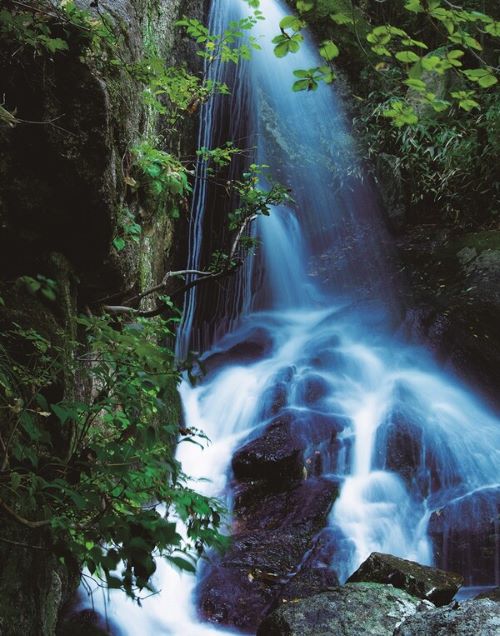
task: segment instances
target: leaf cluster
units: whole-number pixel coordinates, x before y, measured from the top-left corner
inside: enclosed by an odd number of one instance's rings
[[[13,329],[0,349],[0,403],[2,410],[0,490],[0,506],[13,520],[29,528],[45,527],[50,534],[51,550],[63,560],[75,560],[111,587],[123,589],[134,598],[138,589],[152,589],[150,579],[156,568],[155,558],[161,554],[181,569],[193,571],[196,560],[206,547],[220,547],[223,541],[218,532],[223,512],[219,503],[192,490],[174,454],[176,440],[195,441],[196,431],[180,429],[169,403],[173,389],[180,376],[172,350],[160,342],[173,336],[168,323],[159,319],[128,324],[103,317],[80,317],[78,322],[85,335],[85,346],[74,343],[75,356],[71,362],[47,340],[32,330]],[[91,387],[92,399],[65,399],[51,401],[49,388],[63,371],[77,374],[83,384]],[[21,361],[11,359],[9,341],[24,342],[28,352]],[[187,533],[184,539],[178,526],[182,521]]]

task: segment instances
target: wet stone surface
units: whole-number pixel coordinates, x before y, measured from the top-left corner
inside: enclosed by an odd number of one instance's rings
[[[500,603],[487,599],[480,600],[466,601],[462,603],[454,603],[448,606],[429,610],[423,613],[418,613],[406,619],[394,632],[394,636],[498,636],[500,632]]]
[[[410,595],[404,591],[391,586],[374,583],[351,583],[294,602],[284,603],[267,617],[258,627],[256,636],[392,636],[395,628],[403,620],[421,609],[426,609],[433,605]]]
[[[416,597],[430,601],[436,605],[446,605],[451,601],[463,582],[463,578],[461,575],[426,566],[391,555],[373,552],[349,578],[348,582],[356,582],[367,581],[389,584],[406,591]]]
[[[276,601],[283,587],[299,567],[306,553],[312,546],[315,535],[324,527],[328,513],[338,492],[338,485],[326,479],[311,478],[298,484],[289,491],[265,493],[269,486],[259,482],[255,486],[255,491],[249,483],[243,496],[235,499],[235,531],[232,544],[219,563],[207,570],[198,587],[199,607],[204,618],[214,622],[232,625],[244,630],[254,630]]]

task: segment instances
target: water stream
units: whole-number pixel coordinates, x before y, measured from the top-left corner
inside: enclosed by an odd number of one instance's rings
[[[471,541],[457,557],[455,547],[440,557],[442,566],[460,559],[468,584],[500,583],[499,546],[485,560],[478,557],[482,546],[474,543],[495,517],[499,484],[500,425],[468,388],[439,369],[423,348],[407,344],[398,329],[401,314],[390,264],[389,243],[378,210],[376,192],[362,175],[341,103],[333,88],[325,86],[313,93],[292,93],[293,69],[320,66],[315,45],[306,39],[298,53],[279,60],[274,57],[270,39],[279,32],[278,21],[289,12],[279,0],[266,0],[261,3],[266,18],[253,33],[261,38],[262,50],[250,62],[241,64],[235,76],[241,93],[232,97],[233,119],[222,122],[216,100],[203,108],[200,141],[207,146],[228,132],[236,135],[242,121],[256,148],[256,161],[273,165],[273,175],[292,188],[295,204],[272,209],[271,217],[259,220],[253,230],[262,243],[232,292],[239,294],[225,335],[213,328],[211,348],[204,358],[217,361],[204,381],[194,388],[185,382],[180,388],[187,423],[204,431],[212,442],[204,451],[191,444],[180,445],[178,456],[186,473],[202,480],[196,486],[209,494],[224,494],[232,452],[250,435],[254,435],[270,422],[268,409],[278,388],[284,395],[281,408],[313,422],[326,417],[337,430],[335,448],[318,444],[322,474],[342,480],[341,493],[330,514],[329,526],[336,543],[335,560],[330,564],[343,580],[373,551],[387,552],[431,565],[437,541],[446,546],[451,533],[458,532]],[[142,610],[117,593],[106,610],[123,636],[167,634],[197,636],[222,632],[214,626],[200,623],[192,599],[195,580],[160,563],[155,582],[164,592],[145,601]],[[190,244],[190,267],[200,266],[208,194],[205,184],[195,191]],[[249,11],[244,0],[213,0],[211,12],[212,28],[221,29],[224,23]],[[184,351],[204,338],[196,333],[197,297],[193,291],[187,299],[180,349]],[[211,73],[220,74],[226,71],[217,66]]]

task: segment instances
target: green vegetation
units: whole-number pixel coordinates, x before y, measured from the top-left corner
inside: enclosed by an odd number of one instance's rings
[[[373,3],[362,0],[313,0],[290,2],[299,15],[284,18],[280,26],[282,33],[275,38],[275,55],[292,54],[300,45],[302,29],[309,25],[320,37],[319,52],[326,64],[312,69],[297,69],[293,90],[316,90],[320,82],[330,82],[335,79],[332,63],[347,71],[356,93],[352,109],[355,135],[364,153],[375,162],[381,152],[391,155],[403,181],[407,208],[412,210],[413,223],[430,222],[437,217],[444,223],[457,228],[471,228],[495,223],[500,204],[500,187],[496,173],[500,119],[499,75],[500,71],[500,7],[494,0],[451,2],[444,0],[389,0]]]
[[[179,315],[170,297],[164,294],[167,279],[183,277],[187,272],[168,272],[163,282],[133,295],[118,308],[93,305],[95,315],[81,316],[56,337],[24,322],[4,333],[0,347],[0,508],[9,521],[33,532],[43,528],[47,533],[44,547],[66,564],[76,562],[109,587],[120,588],[138,600],[140,589],[152,589],[150,579],[155,569],[155,556],[162,555],[179,568],[193,572],[196,560],[208,548],[219,548],[225,543],[220,531],[224,511],[217,501],[200,495],[187,485],[188,481],[174,455],[177,443],[204,443],[202,432],[178,426],[179,406],[175,388],[184,369],[174,361],[172,329]],[[164,136],[178,132],[184,120],[196,114],[201,104],[216,94],[229,94],[229,87],[190,72],[185,66],[168,66],[153,46],[147,46],[143,57],[135,60],[127,46],[126,33],[118,18],[108,14],[96,4],[93,10],[81,10],[73,1],[24,3],[8,0],[0,11],[0,34],[11,55],[29,51],[29,57],[45,65],[71,53],[107,80],[127,76],[142,95],[143,108],[155,118],[162,117]],[[129,146],[121,162],[125,196],[119,207],[112,247],[117,253],[144,240],[140,218],[161,213],[177,218],[192,188],[192,162],[167,150],[151,126]],[[287,191],[274,183],[267,190],[260,185],[262,167],[252,164],[246,173],[226,184],[228,195],[237,193],[241,203],[228,220],[231,245],[229,252],[216,251],[199,278],[218,277],[234,271],[253,244],[245,235],[246,226],[256,215],[269,213],[269,206],[287,199]],[[234,63],[247,58],[259,44],[249,36],[243,45],[239,40],[263,16],[257,9],[252,16],[232,25],[220,36],[211,35],[200,22],[186,17],[177,24],[197,42],[199,55],[210,65],[216,61]],[[59,314],[66,291],[47,275],[35,274],[20,277],[5,284],[0,302],[7,312],[14,309],[22,295],[43,306],[48,315]],[[201,148],[197,155],[209,164],[208,177],[217,179],[218,171],[243,152],[230,142],[221,148]],[[0,108],[0,125],[45,124],[17,119],[16,111]],[[23,543],[27,548],[40,549],[38,534],[32,545]],[[180,537],[179,520],[186,527],[186,538]],[[156,308],[140,304],[154,297]]]
[[[0,400],[3,416],[1,443],[0,504],[12,519],[29,528],[47,527],[51,529],[51,551],[62,559],[75,559],[111,587],[121,587],[133,597],[137,589],[150,588],[149,579],[155,569],[154,556],[160,554],[182,569],[194,571],[195,558],[208,546],[220,546],[222,540],[218,532],[222,511],[218,502],[198,494],[186,485],[186,478],[173,454],[177,437],[182,441],[193,442],[200,433],[186,429],[179,430],[172,387],[181,377],[170,348],[158,343],[173,336],[168,322],[158,318],[153,321],[142,320],[129,324],[119,321],[113,323],[105,315],[92,318],[80,317],[78,323],[85,334],[81,342],[66,343],[65,350],[53,344],[35,330],[16,327],[8,333],[0,356]],[[63,373],[81,386],[90,387],[93,396],[90,401],[74,398],[50,402],[51,388],[59,382]],[[187,526],[187,539],[182,539],[177,528],[178,518]],[[10,344],[14,344],[17,354],[14,359],[8,351]],[[165,515],[158,507],[160,501],[166,508]],[[74,354],[68,359],[68,345]]]

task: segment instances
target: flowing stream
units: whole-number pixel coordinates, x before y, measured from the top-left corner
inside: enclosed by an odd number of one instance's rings
[[[219,116],[220,98],[203,107],[200,143],[208,146],[225,135],[237,135],[243,122],[257,162],[273,165],[273,176],[293,189],[294,205],[273,208],[270,218],[260,218],[252,230],[262,243],[229,291],[234,294],[223,334],[212,328],[209,353],[204,354],[211,372],[196,388],[184,383],[180,389],[187,423],[204,431],[212,442],[203,451],[191,444],[180,444],[178,455],[186,473],[200,479],[196,487],[210,494],[225,494],[232,451],[270,422],[269,410],[278,391],[282,392],[281,408],[311,420],[326,418],[335,423],[337,434],[335,447],[308,440],[320,457],[321,474],[342,480],[341,491],[329,517],[329,529],[336,543],[335,558],[330,564],[343,581],[372,551],[387,552],[431,565],[434,559],[433,541],[445,545],[441,566],[460,558],[467,584],[499,584],[499,546],[483,561],[477,557],[482,547],[473,543],[487,532],[498,502],[500,431],[498,420],[475,398],[473,392],[437,367],[425,350],[406,343],[399,328],[401,313],[394,290],[397,282],[391,270],[389,243],[381,221],[374,189],[363,179],[340,100],[332,87],[322,86],[312,93],[292,93],[293,70],[321,65],[314,44],[306,39],[298,53],[279,60],[273,56],[271,40],[288,8],[276,0],[261,2],[266,19],[253,30],[263,48],[232,72],[240,94],[232,93],[230,123]],[[162,593],[144,601],[142,609],[114,592],[107,612],[118,633],[128,636],[165,634],[199,636],[223,631],[199,620],[191,597],[196,581],[159,561],[156,582]],[[200,266],[208,192],[203,180],[195,192],[190,240],[190,268]],[[188,296],[179,346],[182,353],[203,340],[196,323],[199,300],[193,290]],[[211,29],[221,30],[228,21],[248,14],[248,5],[242,0],[212,0]],[[455,531],[471,541],[457,557],[448,540]],[[224,78],[224,67],[211,68],[212,77]]]

